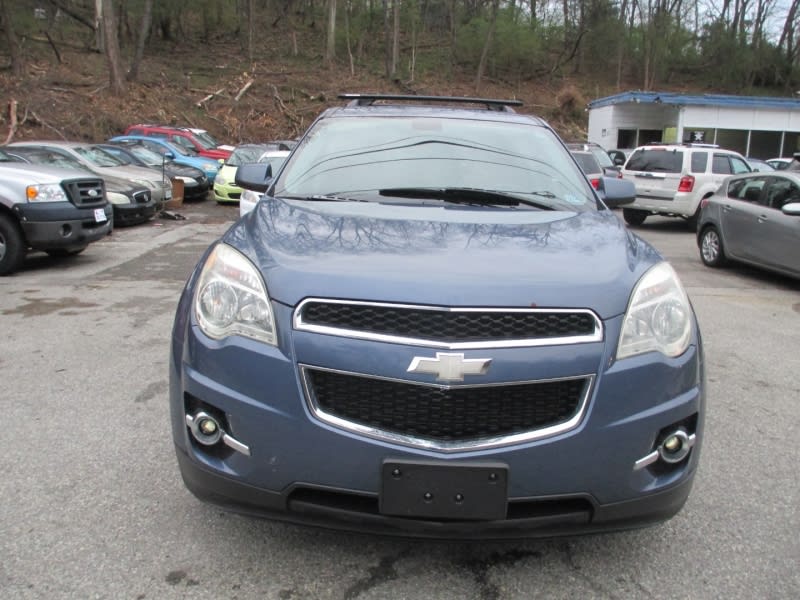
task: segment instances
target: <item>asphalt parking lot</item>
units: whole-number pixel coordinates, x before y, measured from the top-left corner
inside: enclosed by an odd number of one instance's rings
[[[693,235],[680,222],[654,218],[635,230],[669,258],[682,278],[698,314],[705,342],[709,390],[705,438],[700,470],[689,502],[677,518],[648,529],[589,537],[507,543],[433,543],[350,535],[240,517],[200,503],[185,490],[178,473],[169,430],[167,400],[167,356],[171,322],[182,285],[200,254],[238,215],[238,209],[208,201],[179,208],[184,220],[158,219],[144,225],[120,230],[70,260],[33,254],[18,274],[0,280],[0,404],[4,421],[0,442],[3,476],[0,482],[0,589],[7,598],[71,598],[150,599],[173,598],[377,599],[678,598],[800,598],[800,492],[797,442],[800,431],[800,353],[800,282],[742,267],[713,271],[701,265]]]

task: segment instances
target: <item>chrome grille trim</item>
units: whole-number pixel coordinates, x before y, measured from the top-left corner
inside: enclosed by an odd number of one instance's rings
[[[300,363],[301,379],[307,406],[313,416],[320,421],[337,428],[374,439],[419,449],[448,453],[464,452],[494,448],[530,442],[565,433],[577,427],[583,420],[594,385],[595,375],[580,375],[568,377],[534,380],[457,386],[461,388],[498,387],[585,379],[584,389],[575,414],[566,421],[539,429],[508,435],[482,438],[468,441],[443,441],[404,435],[396,432],[383,430],[347,420],[325,412],[316,403],[310,380],[309,370],[326,371],[351,376],[367,378],[410,385],[452,390],[452,386],[369,375],[341,370],[321,367]]]
[[[295,309],[293,316],[293,326],[295,330],[356,339],[451,350],[492,349],[549,346],[601,342],[604,336],[603,321],[592,311],[588,309],[520,308],[448,307],[330,299],[314,298],[305,298]],[[594,329],[592,334],[561,337],[549,337],[518,339],[493,339],[478,341],[451,342],[446,340],[435,340],[384,334],[308,323],[303,318],[304,307],[308,304],[314,302],[369,307],[449,312],[510,314],[515,313],[547,313],[582,314],[590,316],[594,323]]]

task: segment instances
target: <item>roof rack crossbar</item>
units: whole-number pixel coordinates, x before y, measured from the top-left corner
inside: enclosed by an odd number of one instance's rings
[[[480,104],[485,105],[488,110],[510,112],[514,112],[511,106],[522,106],[522,102],[518,100],[511,100],[465,97],[442,96],[408,95],[386,94],[340,94],[337,96],[341,99],[349,100],[348,106],[371,106],[378,100],[409,101],[423,102],[460,103]]]

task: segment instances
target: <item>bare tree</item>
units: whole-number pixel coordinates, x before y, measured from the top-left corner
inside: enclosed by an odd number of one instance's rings
[[[499,0],[492,0],[490,19],[486,37],[479,64],[475,82],[475,89],[478,90],[484,75],[488,58],[489,51],[491,47],[494,35],[499,8]]]
[[[16,76],[21,76],[23,72],[23,64],[18,40],[15,34],[10,10],[8,0],[0,0],[0,24],[5,33],[7,45],[11,60],[11,65],[12,73]]]
[[[112,93],[115,95],[120,96],[124,94],[126,90],[125,82],[122,71],[118,36],[117,23],[113,0],[101,0],[102,4],[102,30],[104,42],[105,55],[108,63],[109,71],[109,81]]]
[[[335,44],[336,22],[336,0],[328,0],[328,13],[327,34],[325,58],[326,62],[332,63],[335,58]]]
[[[390,77],[396,77],[399,60],[400,20],[400,0],[392,0],[393,6],[393,21],[392,44],[392,53],[390,73]]]
[[[153,0],[145,0],[135,54],[128,72],[127,77],[127,81],[137,81],[139,67],[143,58],[145,46],[148,39],[152,22],[152,18]]]

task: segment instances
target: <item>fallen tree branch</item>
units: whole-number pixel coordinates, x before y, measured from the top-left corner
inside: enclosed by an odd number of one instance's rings
[[[30,115],[31,115],[35,123],[47,128],[55,132],[60,136],[62,140],[67,140],[67,137],[58,129],[49,124],[38,116],[34,111],[30,111]]]
[[[63,61],[59,51],[55,43],[47,30],[42,33],[44,33],[52,49],[55,54],[59,64],[63,64]]]
[[[226,89],[222,88],[209,94],[205,97],[196,103],[196,106],[201,107],[207,102],[217,96],[220,96]]]
[[[17,110],[18,102],[12,99],[9,103],[9,118],[10,122],[9,131],[7,136],[3,144],[9,144],[15,135],[18,123],[17,118]]]
[[[194,128],[197,128],[193,121],[186,113],[182,111],[181,114],[189,125]]]
[[[243,86],[235,97],[233,101],[238,102],[240,99],[252,85],[255,81],[251,79]]]

